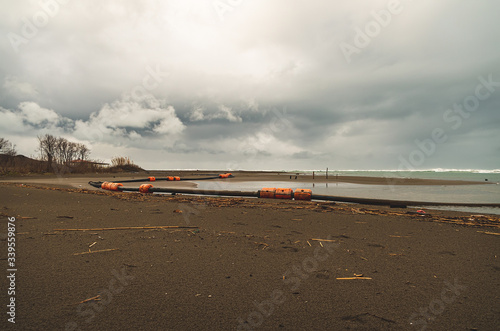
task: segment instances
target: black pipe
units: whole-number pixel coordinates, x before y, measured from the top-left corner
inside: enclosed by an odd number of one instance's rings
[[[458,203],[436,202],[413,201],[378,199],[368,198],[346,197],[323,195],[316,195],[312,194],[311,199],[317,200],[353,203],[371,205],[406,206],[452,206],[475,207],[500,207],[500,203]],[[251,192],[245,191],[209,190],[182,188],[168,188],[150,187],[148,191],[151,193],[163,193],[205,195],[228,196],[255,197],[260,197],[260,191],[255,191]],[[139,188],[136,188],[120,186],[117,191],[139,192]],[[102,182],[91,182],[88,183],[94,187],[101,188]]]
[[[500,203],[461,203],[435,202],[413,201],[378,199],[368,198],[346,197],[333,196],[321,195],[314,195],[313,193],[312,198],[314,200],[320,200],[342,202],[372,205],[406,206],[453,206],[476,207],[500,207]]]

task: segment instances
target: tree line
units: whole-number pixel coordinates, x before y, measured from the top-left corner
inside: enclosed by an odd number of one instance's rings
[[[62,173],[82,173],[98,171],[109,171],[113,172],[126,171],[139,171],[143,169],[136,165],[127,157],[116,156],[111,159],[112,167],[106,168],[106,163],[90,160],[90,150],[85,144],[73,142],[63,137],[59,137],[49,134],[37,137],[39,146],[35,149],[39,156],[31,159],[17,154],[15,145],[8,140],[0,137],[0,174],[19,173],[41,173],[45,172]]]
[[[48,161],[49,164],[68,165],[74,160],[88,161],[90,154],[90,149],[85,144],[72,142],[62,137],[56,137],[49,134],[42,136],[38,136],[39,145],[38,150],[40,153],[40,159],[44,161]]]

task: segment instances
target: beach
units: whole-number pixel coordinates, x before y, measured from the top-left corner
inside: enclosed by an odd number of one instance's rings
[[[299,201],[107,192],[89,187],[86,183],[89,179],[140,178],[144,174],[102,175],[85,176],[17,178],[0,185],[1,209],[4,226],[14,216],[16,227],[16,264],[15,325],[8,322],[6,313],[2,324],[7,328],[29,330],[122,330],[126,329],[207,330],[219,329],[228,330],[276,329],[285,330],[422,330],[496,330],[500,324],[499,240],[500,224],[498,217],[446,211],[429,211],[423,216],[410,209],[315,201]],[[8,237],[3,230],[0,243],[2,258],[6,257]],[[2,281],[2,302],[8,303],[8,282]],[[258,180],[268,175],[283,178],[291,174],[260,174]],[[178,173],[205,176],[206,172]],[[246,180],[255,180],[255,174],[248,174]],[[241,175],[230,180],[246,179]]]

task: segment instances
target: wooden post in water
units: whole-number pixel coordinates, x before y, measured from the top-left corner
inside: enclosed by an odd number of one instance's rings
[[[326,179],[328,179],[328,166],[326,169]]]

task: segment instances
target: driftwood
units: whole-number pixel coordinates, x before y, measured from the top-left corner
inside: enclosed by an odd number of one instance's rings
[[[314,241],[327,242],[336,242],[336,240],[325,239],[321,239],[311,238],[310,240]]]
[[[160,229],[181,228],[200,228],[196,226],[145,226],[143,227],[122,227],[104,228],[100,228],[78,229],[54,229],[54,231],[98,231],[117,230],[127,230],[148,229]]]
[[[100,295],[97,295],[97,296],[84,300],[78,303],[79,304],[85,303],[91,301],[99,301],[101,300]]]
[[[103,250],[91,251],[89,250],[88,252],[76,253],[72,255],[79,255],[90,254],[104,252],[115,251],[120,249],[105,249]]]

